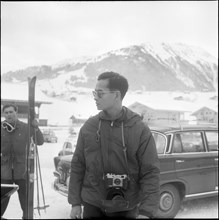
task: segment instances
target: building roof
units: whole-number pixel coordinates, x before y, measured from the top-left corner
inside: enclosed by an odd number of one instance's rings
[[[28,101],[28,83],[24,84],[8,83],[1,83],[1,101],[10,102],[10,101],[22,102],[24,103]],[[35,92],[35,102],[39,104],[50,104],[53,102],[47,97],[36,87]]]
[[[202,107],[191,114],[191,115],[195,115],[202,111],[206,109],[216,113],[218,113],[218,111],[216,109],[210,108],[206,106],[204,106]]]
[[[171,109],[171,107],[169,108],[165,108],[167,109],[162,108],[162,105],[161,107],[157,107],[153,106],[154,107],[146,105],[139,102],[135,102],[127,107],[131,108],[129,109],[132,109],[137,108],[142,110],[147,108],[147,109],[155,111],[165,111],[170,112],[168,111],[175,112],[186,112],[183,110]]]
[[[26,100],[17,100],[5,99],[1,99],[1,104],[5,105],[6,104],[10,103],[11,104],[12,103],[16,105],[27,105],[28,101]],[[35,105],[38,106],[40,106],[42,104],[52,104],[50,102],[46,102],[42,101],[44,102],[39,101],[35,101]]]

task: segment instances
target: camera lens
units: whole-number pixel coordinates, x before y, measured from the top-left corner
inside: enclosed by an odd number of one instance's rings
[[[106,198],[108,200],[122,200],[124,199],[124,195],[121,189],[114,188],[110,188],[112,189],[108,190]]]
[[[114,182],[115,185],[120,185],[121,184],[121,180],[119,179],[115,179]]]
[[[124,200],[124,197],[122,195],[116,194],[118,195],[113,196],[113,200]]]

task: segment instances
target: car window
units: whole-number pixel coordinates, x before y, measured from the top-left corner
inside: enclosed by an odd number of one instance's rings
[[[72,149],[72,145],[69,141],[68,143],[67,141],[66,148],[71,149]]]
[[[73,148],[73,147],[72,143],[67,141],[68,142],[64,142],[63,146],[63,150],[72,150]]]
[[[166,141],[165,137],[162,135],[158,133],[154,132],[152,132],[152,134],[154,138],[157,150],[158,155],[159,154],[163,154],[165,149]]]
[[[218,151],[218,132],[214,131],[206,131],[207,144],[208,144],[209,151]]]
[[[202,137],[201,132],[196,132],[191,131],[187,132],[183,132],[179,134],[180,136],[182,147],[182,151],[183,153],[190,152],[203,152],[204,150],[203,140]]]
[[[182,153],[183,151],[181,139],[180,134],[176,134],[174,137],[173,142],[173,148],[172,153]]]

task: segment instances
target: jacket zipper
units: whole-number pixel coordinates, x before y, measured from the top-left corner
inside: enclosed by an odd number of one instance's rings
[[[109,171],[112,172],[111,159],[110,158],[112,143],[112,133],[114,122],[115,121],[111,121],[110,128],[110,142],[108,146],[108,157]]]

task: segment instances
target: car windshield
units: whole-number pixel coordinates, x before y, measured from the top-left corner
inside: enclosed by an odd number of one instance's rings
[[[164,135],[161,134],[156,132],[152,132],[152,134],[154,138],[157,150],[158,155],[159,154],[163,154],[165,149],[166,143],[166,137],[165,139]]]
[[[68,142],[65,142],[63,146],[63,149],[72,149],[73,147],[72,148],[72,143]]]

